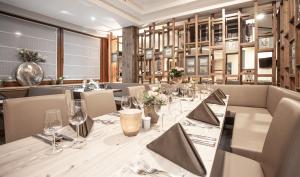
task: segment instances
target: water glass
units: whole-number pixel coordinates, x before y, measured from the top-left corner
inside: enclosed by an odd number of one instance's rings
[[[83,100],[77,99],[79,100],[72,100],[72,101],[69,108],[69,123],[76,126],[76,130],[77,136],[73,143],[73,148],[80,148],[87,144],[86,143],[85,139],[79,136],[79,126],[85,122],[87,118],[87,109],[85,101]]]
[[[61,111],[59,110],[54,109],[52,110],[48,110],[45,112],[44,127],[44,133],[49,136],[51,136],[53,137],[52,142],[52,148],[51,150],[46,153],[48,154],[55,154],[62,151],[63,150],[61,146],[56,145],[56,135],[55,135],[58,131],[62,129],[62,118]]]
[[[132,108],[131,107],[131,101],[130,97],[126,96],[122,96],[121,103],[121,107],[123,110],[128,109]]]

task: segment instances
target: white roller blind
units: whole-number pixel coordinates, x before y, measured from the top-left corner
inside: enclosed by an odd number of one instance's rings
[[[66,31],[64,31],[64,75],[65,79],[71,80],[92,79],[100,79],[100,39],[77,33]]]
[[[45,79],[56,78],[57,51],[57,28],[52,27],[8,16],[0,14],[0,78],[5,79],[9,77],[15,77],[15,71],[18,65],[22,63],[18,56],[18,50],[23,48],[37,52],[46,59],[46,63],[40,63],[45,73]]]

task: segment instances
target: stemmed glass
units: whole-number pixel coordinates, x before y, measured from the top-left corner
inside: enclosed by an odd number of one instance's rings
[[[175,97],[178,96],[179,92],[179,89],[176,87],[175,87],[171,88],[172,97],[173,96]]]
[[[56,145],[56,135],[55,135],[61,128],[62,130],[62,117],[61,112],[60,110],[56,110],[52,109],[54,110],[48,110],[45,112],[44,129],[44,133],[49,136],[51,135],[53,137],[52,142],[52,149],[51,151],[47,151],[47,154],[56,154],[62,151],[63,150],[61,146]]]
[[[161,130],[163,130],[163,118],[162,109],[162,105],[160,104],[155,104],[154,107],[155,112],[158,114],[160,120],[161,117]]]
[[[172,103],[170,106],[170,112],[173,117],[174,115],[175,121],[175,122],[179,122],[180,120],[180,115],[181,115],[183,111],[182,110],[181,100],[177,100],[177,101]]]
[[[131,102],[137,110],[138,108],[139,110],[139,105],[137,100],[136,97],[131,97]]]
[[[126,96],[122,96],[121,103],[121,108],[124,110],[132,108],[131,107],[131,101],[130,97]]]
[[[159,118],[160,120],[161,118],[161,124],[160,128],[162,132],[164,129],[164,113],[165,115],[169,107],[169,102],[164,103],[166,104],[154,104],[154,111],[158,114]]]
[[[76,131],[77,135],[75,141],[74,139],[72,148],[77,148],[77,149],[82,147],[87,144],[86,143],[85,139],[79,136],[79,126],[85,122],[87,118],[87,109],[86,104],[84,100],[79,100],[73,100],[72,101],[69,108],[69,121],[71,124],[76,126]]]
[[[144,92],[140,92],[136,95],[136,99],[135,100],[142,112],[142,118],[144,118]]]
[[[87,80],[83,80],[82,84],[82,88],[85,89],[87,82]]]

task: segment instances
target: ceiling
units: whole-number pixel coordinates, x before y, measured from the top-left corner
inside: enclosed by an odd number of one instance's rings
[[[223,8],[239,7],[248,6],[253,4],[253,0],[0,0],[0,2],[46,16],[80,26],[89,29],[105,32],[116,30],[126,26],[135,25],[139,26],[146,25],[152,22],[162,21],[168,19],[177,17],[188,16],[195,13],[212,13]]]

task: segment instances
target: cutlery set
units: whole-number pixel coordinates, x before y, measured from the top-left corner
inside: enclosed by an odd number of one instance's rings
[[[182,123],[181,121],[182,125],[187,126],[197,126],[202,128],[206,128],[210,129],[215,128],[221,128],[217,126],[212,126],[207,124],[201,123],[200,122],[196,124],[186,119],[186,121],[185,119]]]
[[[141,175],[147,175],[155,177],[163,176],[166,177],[175,177],[175,176],[170,174],[166,171],[161,170],[154,168],[153,168],[149,165],[144,162],[145,161],[141,162],[140,161],[130,165],[130,170],[132,171],[136,174]]]
[[[47,138],[47,135],[41,134],[36,134],[31,136],[42,141],[47,144],[52,145],[52,139]],[[61,140],[69,141],[73,141],[73,138],[70,137],[66,135],[56,133],[56,143],[63,141]]]

